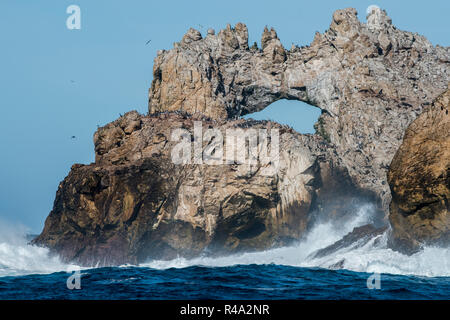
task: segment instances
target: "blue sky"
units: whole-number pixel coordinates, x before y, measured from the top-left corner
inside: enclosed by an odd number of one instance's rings
[[[153,60],[158,49],[171,49],[174,41],[179,41],[189,27],[195,27],[205,34],[207,28],[222,29],[229,23],[245,22],[249,29],[249,43],[259,42],[264,25],[274,26],[284,45],[289,49],[291,44],[306,45],[311,42],[316,31],[322,32],[328,28],[334,10],[347,7],[356,7],[361,20],[365,22],[365,9],[374,3],[387,10],[397,28],[424,34],[433,44],[448,46],[450,1],[299,1],[233,1],[149,1],[79,0],[65,1],[1,0],[0,5],[0,89],[1,126],[0,131],[0,219],[24,224],[36,233],[41,231],[45,218],[51,210],[58,184],[68,173],[73,163],[91,163],[94,159],[92,136],[98,125],[103,125],[117,118],[119,114],[134,109],[142,113],[147,112],[147,92],[152,79]],[[269,107],[261,117],[275,119],[292,125],[301,132],[310,132],[319,114],[318,110],[299,102],[281,101]],[[81,7],[81,30],[67,30],[66,25],[66,9],[71,3]],[[152,43],[144,45],[150,38]]]

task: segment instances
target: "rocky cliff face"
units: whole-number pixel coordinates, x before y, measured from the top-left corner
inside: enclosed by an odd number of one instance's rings
[[[342,218],[351,213],[353,197],[371,197],[355,187],[337,159],[335,153],[320,136],[301,135],[289,128],[272,122],[239,120],[229,121],[214,121],[200,116],[194,117],[177,113],[165,113],[144,117],[135,112],[129,112],[119,119],[96,131],[95,137],[96,163],[89,165],[74,165],[69,175],[59,186],[54,207],[47,220],[43,233],[34,241],[56,250],[65,259],[87,265],[137,263],[149,258],[173,258],[179,255],[191,257],[211,249],[217,254],[260,249],[287,244],[301,237],[313,218],[325,214],[329,217],[339,214]],[[204,132],[211,127],[218,128],[225,133],[227,129],[279,129],[280,152],[279,167],[275,174],[264,174],[264,165],[259,162],[253,166],[243,163],[215,165],[201,164],[174,165],[172,152],[177,144],[171,137],[176,128],[184,128],[193,134],[196,120]],[[309,214],[315,208],[317,215]],[[203,142],[202,151],[207,147]]]
[[[159,52],[154,65],[154,77],[149,96],[149,116],[131,112],[101,128],[94,135],[96,162],[89,165],[74,165],[69,175],[59,186],[53,210],[47,218],[43,232],[34,242],[51,248],[67,260],[78,262],[85,265],[135,263],[151,258],[170,258],[180,255],[189,257],[205,253],[228,253],[243,250],[258,250],[286,244],[301,238],[315,219],[346,218],[355,207],[355,201],[377,202],[380,216],[386,215],[390,199],[389,187],[386,181],[386,171],[407,127],[445,88],[449,79],[450,48],[434,47],[422,36],[395,29],[384,11],[375,8],[368,17],[368,24],[360,23],[353,8],[334,12],[330,28],[323,34],[317,33],[312,44],[307,47],[284,49],[274,30],[265,29],[262,38],[262,48],[249,47],[246,25],[229,26],[217,34],[211,29],[204,39],[198,31],[191,29],[173,49]],[[202,130],[215,129],[225,133],[227,129],[266,130],[276,129],[279,133],[279,164],[274,174],[266,174],[267,165],[260,162],[252,165],[236,162],[225,164],[175,163],[172,156],[177,144],[172,135],[177,129],[187,130],[186,139],[195,144],[195,125],[199,122]],[[281,98],[304,101],[323,110],[314,135],[303,135],[277,123],[237,119],[241,115],[258,111]],[[210,136],[199,146],[203,151],[209,146]],[[269,146],[275,142],[268,138]]]
[[[303,101],[322,110],[322,115],[318,124],[318,132],[333,144],[348,171],[357,184],[363,188],[375,191],[379,196],[381,206],[386,212],[390,201],[390,194],[386,179],[386,171],[401,141],[405,128],[446,88],[449,78],[450,48],[435,47],[423,36],[399,30],[393,26],[385,11],[375,8],[367,17],[367,24],[359,22],[355,9],[338,10],[333,15],[330,27],[324,34],[317,33],[310,46],[284,49],[274,29],[265,29],[261,39],[262,48],[249,48],[247,27],[239,22],[233,29],[229,26],[215,35],[211,29],[204,38],[197,30],[190,29],[179,43],[175,43],[173,50],[159,52],[154,64],[154,79],[149,92],[149,112],[183,110],[191,113],[200,113],[215,119],[232,118],[261,110],[275,101],[283,98]]]
[[[406,131],[404,139],[392,162],[389,172],[388,177],[392,192],[393,198],[390,208],[390,219],[393,229],[391,240],[393,246],[407,252],[415,252],[424,244],[450,244],[450,117],[449,113],[450,107],[450,90],[447,90],[422,114],[410,125]]]

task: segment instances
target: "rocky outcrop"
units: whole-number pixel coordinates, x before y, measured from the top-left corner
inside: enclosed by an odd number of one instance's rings
[[[149,258],[173,258],[179,255],[190,257],[210,251],[219,254],[262,249],[288,244],[302,236],[314,217],[326,214],[330,216],[352,214],[352,197],[371,197],[353,186],[350,178],[340,165],[335,153],[320,136],[298,134],[290,128],[271,122],[246,120],[216,121],[199,116],[194,117],[180,113],[165,113],[143,117],[136,112],[130,112],[99,130],[94,135],[96,162],[90,165],[74,165],[69,175],[59,186],[53,210],[46,221],[44,231],[33,243],[45,245],[58,252],[63,259],[87,265],[104,265],[141,262]],[[183,128],[194,136],[196,123],[200,125],[205,135],[209,127],[217,128],[225,135],[228,129],[248,131],[269,128],[279,130],[279,169],[268,175],[262,162],[250,166],[245,163],[221,164],[175,164],[172,158],[177,142],[172,139],[173,131]],[[202,152],[207,148],[208,140],[202,144]],[[309,214],[316,209],[317,215]]]
[[[159,51],[154,66],[154,77],[149,95],[149,116],[130,112],[97,131],[94,136],[96,159],[91,165],[75,165],[58,189],[53,209],[46,221],[42,234],[34,240],[35,244],[47,246],[64,258],[84,265],[134,263],[154,258],[192,257],[201,254],[219,254],[262,249],[284,245],[301,238],[316,219],[338,219],[353,213],[355,200],[377,202],[380,216],[387,212],[390,194],[386,179],[386,170],[402,139],[404,128],[445,89],[449,78],[450,53],[448,48],[434,47],[424,37],[395,29],[384,11],[375,8],[369,15],[367,24],[359,23],[354,9],[336,10],[329,29],[323,34],[317,33],[311,46],[284,49],[274,29],[264,29],[261,48],[248,46],[248,33],[245,25],[228,26],[217,34],[210,29],[205,38],[193,28],[170,51]],[[222,158],[222,162],[212,163],[223,154],[211,146],[223,145],[224,141],[216,139],[214,132],[244,130],[238,137],[245,137],[247,132],[274,131],[279,133],[278,160],[248,163]],[[316,125],[317,135],[303,135],[273,122],[237,119],[242,115],[258,111],[282,98],[304,101],[323,110]],[[210,164],[196,157],[195,149],[208,153]],[[174,158],[174,151],[189,151],[189,157]],[[271,147],[276,145],[277,138],[262,139]],[[258,160],[266,152],[262,149],[255,148]],[[192,149],[179,146],[180,141],[191,143]],[[250,139],[236,153],[251,147]],[[195,138],[198,128],[207,135]],[[276,171],[270,170],[276,161]],[[182,133],[174,138],[174,132]]]
[[[371,224],[370,224],[358,227],[355,227],[351,232],[346,235],[341,239],[330,245],[324,248],[318,250],[312,253],[308,258],[312,259],[321,258],[335,253],[342,249],[349,248],[353,249],[362,247],[372,240],[376,241],[387,230],[386,226],[378,228]],[[332,269],[337,269],[335,265]]]
[[[405,128],[446,88],[449,79],[450,48],[435,47],[424,37],[414,33],[397,30],[384,10],[374,7],[367,17],[367,25],[358,20],[356,10],[351,8],[335,11],[329,29],[322,34],[316,33],[314,40],[309,46],[284,49],[275,31],[266,28],[263,33],[260,48],[248,47],[248,32],[245,24],[239,23],[233,28],[229,25],[216,35],[212,31],[204,37],[196,30],[190,29],[180,42],[174,44],[174,48],[167,51],[160,51],[154,63],[153,80],[149,93],[149,112],[183,110],[192,113],[200,113],[215,119],[228,119],[258,111],[279,99],[299,100],[321,109],[322,113],[316,131],[336,146],[336,150],[351,176],[360,187],[374,191],[378,194],[381,207],[387,212],[391,197],[386,180],[386,171],[401,142]]]
[[[423,244],[450,245],[450,117],[449,113],[450,107],[450,90],[447,90],[428,108],[410,125],[406,131],[404,139],[392,162],[388,176],[393,198],[390,208],[390,220],[393,230],[391,241],[393,247],[408,253],[412,253],[418,250]]]

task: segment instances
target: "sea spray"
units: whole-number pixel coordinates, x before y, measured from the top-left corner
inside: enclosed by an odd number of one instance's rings
[[[338,227],[333,221],[317,221],[303,241],[301,241],[292,246],[272,249],[266,251],[237,254],[221,257],[202,257],[191,259],[178,258],[170,261],[153,261],[140,265],[158,269],[173,268],[181,268],[194,265],[213,266],[227,266],[241,264],[276,264],[283,265],[298,266],[312,253],[317,250],[332,244],[341,238],[355,227],[368,223],[371,219],[373,206],[369,204],[361,206],[357,211],[353,219],[349,219],[348,223]]]
[[[220,257],[200,257],[192,259],[179,258],[167,261],[161,260],[144,263],[138,266],[155,269],[182,268],[193,266],[222,267],[253,264],[264,265],[272,264],[299,267],[311,267],[328,268],[341,262],[341,268],[358,272],[379,273],[385,273],[433,277],[442,276],[450,276],[450,248],[442,248],[426,247],[421,251],[411,256],[404,255],[387,248],[387,233],[380,235],[361,246],[357,247],[351,245],[321,258],[311,258],[312,253],[337,241],[356,227],[368,224],[372,220],[373,207],[368,204],[361,206],[354,216],[345,223],[337,226],[333,221],[317,222],[303,240],[291,246],[271,249],[266,251],[237,254]],[[56,272],[75,270],[78,266],[62,263],[57,256],[51,255],[48,249],[29,245],[26,239],[26,228],[19,225],[9,225],[0,221],[0,277],[7,276],[16,276],[30,274],[44,274]]]
[[[337,227],[333,221],[321,222],[316,223],[309,233],[303,240],[292,246],[272,249],[260,252],[238,254],[222,257],[202,257],[191,259],[179,258],[168,261],[159,260],[141,264],[140,266],[158,269],[177,268],[183,268],[191,266],[226,267],[226,266],[256,264],[260,265],[271,264],[300,267],[310,267],[329,268],[341,262],[341,268],[359,272],[400,274],[432,277],[443,276],[450,276],[450,248],[442,248],[426,247],[421,251],[411,256],[408,256],[392,250],[387,247],[387,232],[372,239],[359,248],[351,245],[324,257],[316,259],[309,256],[314,252],[330,245],[339,240],[356,227],[367,224],[372,221],[373,205],[367,204],[361,206],[354,217],[345,224],[341,224]]]
[[[76,266],[62,263],[58,257],[50,254],[48,249],[35,246],[29,245],[26,237],[28,229],[24,226],[15,224],[14,225],[4,221],[0,221],[0,277],[5,276],[14,276],[30,274],[43,274],[69,270]]]

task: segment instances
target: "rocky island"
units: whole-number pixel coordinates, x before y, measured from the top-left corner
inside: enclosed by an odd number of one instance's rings
[[[178,256],[193,257],[202,254],[226,254],[288,245],[303,238],[316,219],[346,219],[360,202],[372,202],[375,208],[376,233],[390,226],[390,246],[407,254],[417,251],[424,244],[448,245],[450,224],[449,205],[449,114],[450,47],[433,46],[424,36],[396,29],[384,10],[374,7],[367,17],[367,23],[360,23],[355,9],[338,10],[333,15],[329,29],[322,34],[317,33],[309,46],[284,49],[274,29],[263,30],[261,47],[248,45],[248,29],[242,22],[217,32],[210,28],[204,38],[198,30],[190,29],[172,49],[159,51],[154,63],[152,84],[149,93],[149,113],[144,116],[132,110],[94,133],[95,162],[88,165],[75,164],[58,189],[53,209],[46,221],[43,232],[32,243],[52,249],[65,260],[85,265],[112,265],[142,262],[151,259],[170,259]],[[177,142],[171,138],[176,128],[193,132],[199,122],[203,131],[213,128],[220,130],[276,129],[279,134],[279,165],[275,175],[265,175],[263,164],[226,163],[215,165],[192,163],[174,164],[171,153]],[[259,111],[280,99],[300,100],[323,111],[315,126],[316,134],[300,134],[288,127],[269,121],[243,120],[241,116]],[[373,228],[363,228],[365,237]]]

